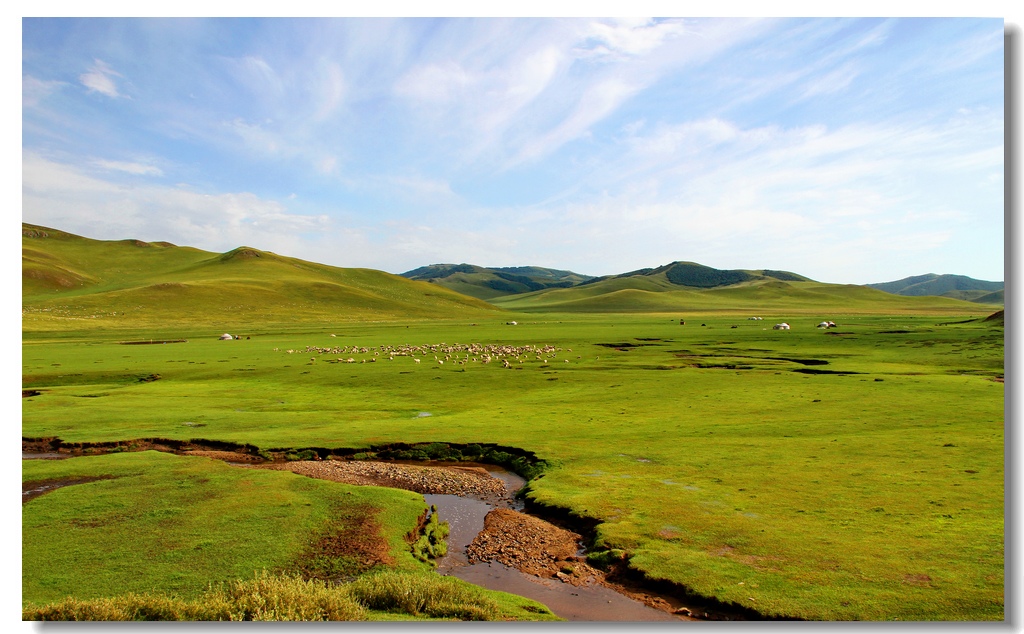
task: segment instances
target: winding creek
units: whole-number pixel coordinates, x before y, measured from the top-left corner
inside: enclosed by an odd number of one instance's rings
[[[528,574],[494,559],[487,561],[473,561],[469,554],[470,546],[484,530],[487,515],[498,508],[524,513],[523,503],[514,494],[527,483],[522,477],[501,467],[488,464],[457,465],[406,461],[390,462],[377,465],[406,465],[414,469],[425,469],[450,474],[453,470],[474,471],[481,477],[485,468],[488,475],[504,483],[504,494],[464,492],[460,495],[444,493],[423,493],[427,506],[436,506],[439,520],[449,522],[448,554],[436,562],[438,574],[454,576],[468,582],[493,590],[508,592],[536,600],[546,605],[557,615],[570,621],[605,621],[638,622],[695,620],[669,610],[657,609],[613,589],[593,576],[574,579],[570,584],[564,574]],[[35,484],[22,493],[25,501],[58,487],[76,484],[86,480],[69,479]],[[23,459],[51,459],[67,457],[67,454],[23,452]],[[304,473],[296,466],[303,463],[288,463],[269,466]],[[304,463],[313,467],[338,466],[333,460],[320,463]],[[583,561],[585,552],[578,540],[575,545],[578,560]],[[313,477],[326,477],[321,473],[307,471],[303,474]],[[562,530],[545,523],[553,533]],[[231,463],[251,468],[253,464]],[[664,608],[669,604],[661,600]]]
[[[578,587],[555,579],[544,579],[529,575],[498,562],[469,563],[467,548],[484,528],[485,516],[500,505],[522,512],[523,504],[512,496],[526,483],[521,477],[500,467],[483,465],[491,475],[504,481],[508,495],[498,504],[484,501],[467,496],[440,494],[423,494],[427,504],[436,506],[440,520],[449,522],[448,554],[437,562],[439,574],[454,576],[468,582],[490,589],[508,592],[536,600],[548,606],[556,615],[571,621],[680,621],[680,617],[651,607],[597,583]]]

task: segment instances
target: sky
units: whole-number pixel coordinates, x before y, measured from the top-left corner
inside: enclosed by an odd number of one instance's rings
[[[69,19],[27,18],[22,21],[22,220],[94,238],[165,241],[221,253],[243,245],[336,266],[372,268],[397,273],[434,263],[469,263],[485,266],[535,265],[603,276],[685,260],[725,269],[786,269],[824,282],[864,284],[935,272],[1004,280],[1004,20],[985,18],[619,18]]]

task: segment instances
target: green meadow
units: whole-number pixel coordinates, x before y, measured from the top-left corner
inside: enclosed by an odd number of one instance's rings
[[[534,452],[548,467],[529,484],[529,498],[597,522],[595,549],[619,549],[641,573],[771,616],[824,620],[1001,620],[1004,616],[1004,409],[1002,321],[983,320],[994,308],[942,298],[903,298],[799,280],[793,298],[756,285],[707,291],[623,289],[599,298],[568,288],[495,300],[503,310],[426,283],[379,277],[375,298],[391,292],[410,311],[376,298],[346,310],[314,303],[299,286],[321,282],[302,276],[286,281],[293,307],[272,292],[226,285],[227,299],[263,311],[258,319],[191,292],[202,284],[192,262],[174,262],[160,278],[181,286],[153,289],[153,277],[91,272],[64,254],[62,267],[92,284],[95,291],[26,288],[23,313],[23,389],[40,392],[22,400],[22,436],[93,442],[152,438],[221,440],[253,444],[263,449],[317,447],[359,449],[392,442],[495,443]],[[415,494],[313,481],[286,473],[255,472],[200,458],[128,453],[23,464],[25,481],[87,475],[117,476],[53,491],[23,506],[23,598],[26,605],[152,590],[196,598],[209,584],[249,578],[258,570],[296,571],[307,543],[323,531],[329,508],[372,518],[395,570],[418,570],[404,540],[424,507]],[[440,344],[550,348],[551,352],[485,363],[464,352],[445,353]],[[406,347],[438,347],[414,357],[387,352]],[[166,291],[178,299],[161,309],[153,294]],[[103,295],[131,299],[105,312]],[[179,344],[127,345],[123,342],[181,340]],[[835,330],[814,327],[823,318],[837,322]],[[788,332],[771,329],[780,320],[792,324]],[[353,281],[329,270],[336,285]],[[225,330],[243,339],[218,341]],[[369,573],[352,563],[352,577]]]

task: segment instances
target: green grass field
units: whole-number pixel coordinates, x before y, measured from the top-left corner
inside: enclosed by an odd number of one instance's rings
[[[188,344],[126,345],[98,333],[25,335],[23,385],[43,392],[23,402],[23,435],[78,441],[126,440],[145,437],[204,438],[252,443],[264,448],[309,446],[358,447],[387,442],[494,442],[533,451],[554,466],[532,485],[532,498],[599,520],[600,546],[626,549],[635,568],[768,614],[817,619],[1002,619],[1003,610],[1003,428],[1002,329],[985,323],[950,324],[946,317],[833,317],[840,327],[826,333],[803,318],[789,332],[737,317],[706,317],[683,326],[663,315],[533,316],[507,327],[504,321],[341,324],[328,330],[252,331],[252,340],[216,341],[215,333],[154,331],[154,338],[189,338]],[[369,359],[380,347],[443,343],[547,344],[559,348],[554,359],[526,359],[507,370],[497,363],[436,364],[431,353],[416,364],[410,356],[367,363],[330,363],[337,358]],[[367,353],[333,355],[301,352],[308,346],[365,346]]]
[[[1004,613],[1004,342],[1002,321],[982,321],[994,308],[943,298],[905,298],[859,287],[778,281],[704,290],[668,289],[645,277],[648,288],[562,289],[501,299],[506,311],[434,286],[376,272],[323,267],[271,255],[227,257],[174,247],[26,237],[22,356],[22,388],[40,392],[22,400],[22,436],[96,442],[158,437],[246,442],[264,448],[359,448],[390,442],[496,443],[533,452],[550,466],[530,487],[531,499],[598,521],[596,548],[622,549],[636,570],[769,615],[824,620],[1002,620]],[[195,597],[212,582],[247,578],[264,567],[288,570],[333,503],[350,514],[372,506],[397,568],[415,563],[400,542],[423,507],[407,493],[341,489],[288,474],[254,473],[204,460],[147,454],[123,454],[23,465],[25,481],[78,473],[123,476],[69,487],[28,502],[23,513],[23,601],[36,604],[74,593],[88,598],[149,589]],[[487,363],[467,345],[519,348]],[[118,530],[118,548],[104,550],[99,538]],[[259,492],[248,493],[238,482],[259,477]],[[122,499],[144,500],[138,512],[127,512]],[[269,539],[274,546],[232,550],[230,543],[258,545]],[[56,572],[42,563],[57,556],[64,564]],[[814,328],[824,318],[838,322],[834,330]],[[224,331],[244,335],[241,340],[217,341]],[[181,343],[124,345],[149,340]],[[793,330],[771,329],[784,320]]]

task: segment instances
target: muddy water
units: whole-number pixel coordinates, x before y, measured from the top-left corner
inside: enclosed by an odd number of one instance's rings
[[[571,621],[680,621],[678,617],[653,608],[600,585],[580,587],[558,581],[533,577],[497,562],[469,564],[466,549],[484,526],[484,518],[496,504],[461,496],[424,494],[427,505],[436,505],[440,520],[449,522],[448,554],[438,561],[438,573],[457,577],[465,581],[490,589],[512,593],[539,601],[549,607],[556,615]],[[489,473],[505,482],[510,495],[526,483],[521,477],[498,467],[485,465]],[[500,503],[503,507],[521,509],[521,502],[507,500]]]
[[[63,454],[56,452],[39,452],[35,453],[27,452],[22,453],[23,460],[40,459],[64,459],[70,457],[68,454]]]
[[[22,497],[23,504],[44,494],[59,488],[101,480],[111,479],[115,476],[82,476],[57,479],[23,482]]]

